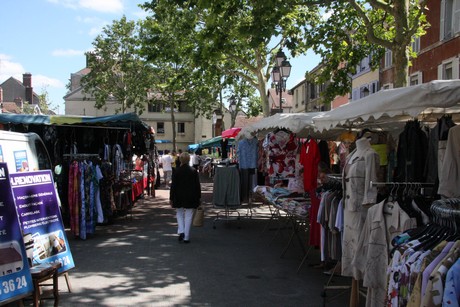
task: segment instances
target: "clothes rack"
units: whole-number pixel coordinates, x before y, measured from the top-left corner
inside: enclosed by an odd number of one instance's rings
[[[64,159],[65,158],[76,159],[84,159],[95,158],[99,158],[99,154],[96,154],[79,153],[75,154],[63,154]]]

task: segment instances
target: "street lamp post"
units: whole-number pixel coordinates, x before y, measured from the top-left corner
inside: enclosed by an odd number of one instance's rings
[[[280,113],[284,112],[283,111],[282,106],[282,92],[286,90],[286,82],[288,77],[290,76],[291,66],[290,62],[287,59],[283,51],[280,49],[277,53],[275,59],[275,65],[273,68],[271,73],[272,77],[272,81],[274,85],[276,90],[276,94],[280,96],[280,103],[279,107],[280,109]]]
[[[229,100],[230,104],[229,105],[229,109],[231,116],[231,127],[229,128],[233,128],[235,124],[235,119],[236,115],[237,107],[236,99],[234,95],[232,95]]]
[[[215,135],[216,133],[215,134],[217,119],[217,115],[215,111],[214,110],[212,117],[212,137],[213,137],[217,136]]]

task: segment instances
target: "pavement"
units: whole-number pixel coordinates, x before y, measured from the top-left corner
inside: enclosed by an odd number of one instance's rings
[[[320,252],[316,249],[307,249],[305,231],[300,231],[291,244],[287,245],[293,229],[289,224],[268,223],[270,219],[269,208],[261,203],[253,203],[250,211],[248,206],[241,206],[241,220],[219,220],[214,224],[217,210],[212,207],[212,179],[202,177],[203,201],[206,207],[204,227],[192,227],[190,244],[179,243],[177,238],[175,212],[169,205],[169,190],[162,188],[157,189],[154,197],[145,195],[143,199],[138,200],[129,215],[116,218],[113,224],[97,227],[95,235],[83,240],[67,236],[76,267],[69,271],[72,293],[68,291],[64,277],[59,278],[60,306],[279,306],[347,306],[349,301],[349,290],[327,290],[325,299],[322,294],[329,277],[313,265],[320,263]],[[328,285],[335,286],[350,286],[350,278],[334,276]],[[53,306],[53,300],[43,300],[43,306]],[[305,248],[308,252],[308,257],[301,266]],[[32,302],[26,301],[24,306],[30,306]]]

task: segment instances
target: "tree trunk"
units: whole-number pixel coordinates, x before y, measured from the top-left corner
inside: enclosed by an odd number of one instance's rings
[[[257,76],[258,78],[258,89],[261,101],[262,110],[264,118],[265,117],[269,117],[270,115],[270,109],[267,92],[266,84],[268,80],[264,77],[264,76],[261,71]]]
[[[408,69],[409,57],[408,50],[407,46],[410,40],[407,36],[409,8],[409,0],[395,0],[394,3],[394,7],[395,27],[396,31],[392,50],[394,71],[394,87],[398,88],[401,87],[405,87],[407,83]]]
[[[393,50],[393,54],[394,76],[394,86],[395,88],[404,87],[407,85],[408,67],[408,55],[405,48],[403,46],[399,46]]]

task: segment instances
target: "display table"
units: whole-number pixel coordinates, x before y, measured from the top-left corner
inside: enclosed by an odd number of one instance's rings
[[[58,270],[62,265],[58,262],[56,263],[49,263],[37,265],[30,268],[31,273],[34,287],[33,298],[33,306],[35,307],[39,306],[42,299],[44,299],[42,295],[41,286],[52,286],[53,290],[52,289],[54,300],[54,306],[58,306],[59,304],[58,279],[59,275]],[[45,284],[45,281],[53,280],[51,284]]]

